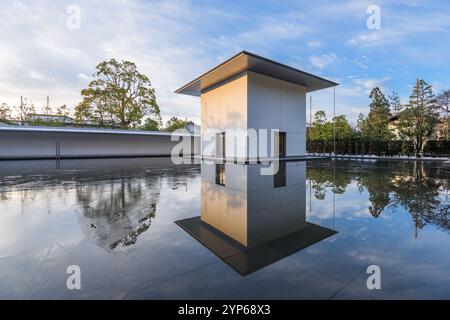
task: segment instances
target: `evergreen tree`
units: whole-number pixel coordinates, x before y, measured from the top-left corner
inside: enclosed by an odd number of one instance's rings
[[[419,157],[423,150],[425,144],[432,134],[438,119],[438,115],[436,111],[436,100],[433,94],[431,86],[422,79],[417,79],[408,103],[405,110],[400,115],[398,125],[399,132],[402,138],[413,142],[415,150],[415,156]]]
[[[402,107],[399,95],[398,94],[396,91],[393,91],[391,95],[387,98],[389,98],[389,102],[392,114],[395,115],[399,114],[402,108]]]
[[[364,134],[369,140],[380,141],[388,141],[392,139],[393,135],[389,128],[389,119],[391,115],[390,110],[390,106],[388,101],[384,95],[379,87],[375,87],[371,92],[369,96],[372,100],[370,106],[370,110],[364,126]]]
[[[364,134],[366,131],[366,127],[367,121],[363,113],[359,113],[356,125],[356,129],[354,133],[354,137],[359,140],[365,140],[366,138],[365,134]]]

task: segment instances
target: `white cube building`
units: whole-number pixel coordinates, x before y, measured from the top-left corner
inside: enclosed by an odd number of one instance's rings
[[[306,93],[335,86],[338,84],[325,79],[253,54],[243,51],[236,55],[177,90],[177,93],[200,96],[201,102],[202,153],[203,157],[223,158],[235,158],[289,157],[306,155]]]

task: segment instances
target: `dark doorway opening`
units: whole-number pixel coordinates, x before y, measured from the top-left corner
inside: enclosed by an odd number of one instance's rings
[[[278,132],[276,133],[275,134],[275,145],[274,143],[275,151],[275,157],[279,157],[281,158],[286,157],[286,133],[284,132]]]

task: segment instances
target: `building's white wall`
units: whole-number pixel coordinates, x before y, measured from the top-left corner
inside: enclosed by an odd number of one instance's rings
[[[286,133],[286,151],[288,156],[298,155],[302,155],[306,154],[306,91],[305,87],[280,80],[252,72],[248,72],[248,128],[263,129],[278,129]]]
[[[201,113],[202,143],[202,151],[205,156],[216,156],[216,152],[214,142],[208,152],[207,145],[212,142],[206,141],[205,137],[206,133],[216,129],[219,132],[226,132],[227,129],[247,129],[247,75],[244,73],[221,84],[213,89],[208,90],[201,94]],[[239,139],[239,143],[238,148],[242,150],[246,150],[246,144],[244,139]],[[231,141],[232,137],[226,136],[226,142]],[[227,147],[227,154],[232,151]]]
[[[18,132],[1,131],[0,134],[0,159],[28,159],[51,158],[58,158],[57,147],[59,143],[59,158],[78,158],[144,156],[170,156],[173,148],[179,142],[171,140],[171,136],[153,135],[101,134],[91,133],[66,133],[34,132],[30,131]],[[196,150],[197,155],[200,150]]]
[[[217,156],[214,140],[207,141],[206,133],[215,130],[219,132],[225,132],[229,129],[241,129],[245,130],[252,129],[261,129],[278,130],[286,132],[286,151],[288,156],[306,155],[306,88],[301,86],[252,72],[246,72],[202,93],[201,97],[202,139],[202,150],[204,156]],[[247,156],[247,140],[243,134],[235,136],[230,133],[226,133],[226,154],[228,158],[237,155],[238,159]],[[269,148],[267,156],[271,155],[270,142],[271,138],[269,134],[267,144]],[[233,143],[234,139],[237,143]]]

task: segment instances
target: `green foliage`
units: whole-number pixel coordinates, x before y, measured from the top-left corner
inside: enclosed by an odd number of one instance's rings
[[[28,125],[35,126],[54,127],[59,127],[64,126],[64,123],[62,121],[54,120],[45,120],[47,121],[41,120],[35,120],[30,122],[29,121]]]
[[[315,113],[314,120],[309,131],[309,138],[312,140],[326,140],[328,135],[326,126],[327,120],[325,113],[325,112],[320,110]]]
[[[81,103],[76,106],[74,114],[74,117],[77,124],[80,124],[85,121],[92,121],[101,125],[97,120],[99,119],[94,119],[94,114],[90,103],[84,100]]]
[[[309,128],[308,137],[311,140],[334,140],[334,125],[333,121],[335,121],[336,131],[336,139],[349,139],[352,135],[352,129],[349,123],[344,115],[340,115],[336,117],[331,121],[328,121],[324,111],[320,110],[316,112],[314,120],[310,129]]]
[[[438,115],[436,111],[436,100],[433,94],[431,86],[426,83],[423,79],[417,79],[416,83],[410,96],[409,102],[405,110],[401,112],[397,126],[401,137],[414,143],[415,154],[417,158],[422,153],[425,143],[431,136],[438,120]]]
[[[345,116],[346,115],[340,115],[334,118],[335,123],[336,139],[339,140],[350,139],[353,131],[350,125]],[[333,130],[333,123],[331,123],[331,130]]]
[[[161,121],[156,120],[151,118],[146,118],[146,119],[143,124],[140,128],[141,130],[150,131],[159,131],[161,128]]]
[[[359,141],[363,141],[365,140],[363,134],[363,132],[366,120],[364,114],[362,113],[361,112],[358,116],[355,129],[353,131],[352,136],[352,140]]]
[[[124,129],[139,125],[143,117],[147,116],[160,117],[160,110],[156,101],[155,90],[151,87],[151,83],[148,77],[138,71],[136,66],[133,62],[125,61],[119,62],[114,59],[108,61],[104,61],[97,65],[97,72],[94,74],[95,80],[91,81],[87,88],[81,91],[83,98],[82,102],[76,107],[75,117],[79,122],[87,120],[95,122],[100,126],[119,126]]]
[[[178,129],[184,129],[187,123],[187,121],[174,116],[173,115],[166,123],[166,125],[164,130],[167,131],[172,132]]]
[[[70,111],[66,105],[63,105],[58,108],[57,109],[56,115],[68,117],[70,116]]]
[[[0,120],[6,121],[11,120],[11,110],[9,106],[5,103],[2,103],[0,106]]]
[[[377,141],[388,141],[392,139],[393,135],[389,128],[390,106],[388,101],[382,92],[380,88],[376,87],[371,91],[369,96],[372,100],[370,104],[370,110],[368,115],[364,122],[361,124],[362,134],[365,137],[370,137],[370,140]]]

